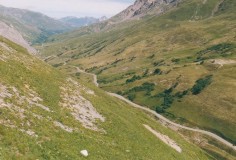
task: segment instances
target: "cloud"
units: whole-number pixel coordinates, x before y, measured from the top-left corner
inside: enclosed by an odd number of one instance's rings
[[[48,15],[52,17],[58,18],[68,16],[75,16],[79,17],[88,16],[99,17],[104,16],[104,15],[109,17],[118,13],[128,7],[133,1],[134,0],[0,0],[0,4],[10,7],[21,8],[41,12]]]

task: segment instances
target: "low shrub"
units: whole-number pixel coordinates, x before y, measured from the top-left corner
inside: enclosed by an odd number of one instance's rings
[[[163,104],[162,104],[164,109],[166,109],[170,107],[174,100],[174,96],[170,95],[171,94],[167,94],[164,96],[164,100]]]
[[[171,61],[174,63],[177,63],[181,60],[177,58],[175,58],[177,59],[173,58]]]
[[[154,90],[155,84],[153,83],[146,82],[144,83],[140,86],[135,87],[130,90],[131,91],[138,92],[143,91],[150,92]]]
[[[154,70],[153,74],[157,75],[161,75],[162,73],[161,69],[158,68]]]
[[[78,72],[74,75],[77,77],[78,77],[82,74]]]
[[[202,92],[202,90],[204,90],[207,86],[211,84],[212,80],[212,75],[207,75],[209,76],[206,76],[203,78],[198,79],[195,83],[195,84],[192,88],[191,90],[192,94],[196,95]]]
[[[52,66],[56,68],[61,66],[65,63],[60,63],[59,64],[55,64]]]
[[[182,92],[178,92],[175,94],[175,98],[176,97],[180,99],[184,97],[184,96],[188,94],[189,90],[186,90]]]
[[[215,45],[214,45],[204,50],[202,50],[196,53],[199,55],[203,55],[208,53],[217,54],[224,54],[231,50],[235,48],[236,47],[232,44],[228,43],[223,43]]]
[[[152,59],[155,57],[155,54],[153,54],[147,58]]]
[[[160,106],[156,106],[156,112],[159,113],[165,113],[165,109],[164,109]]]
[[[142,76],[142,77],[146,77],[148,75],[149,69],[146,69]]]
[[[127,83],[131,83],[137,80],[140,80],[141,78],[141,76],[138,76],[134,75],[131,79],[127,79],[126,82]]]
[[[154,90],[155,84],[153,83],[146,82],[144,83],[140,86],[139,86],[132,88],[129,90],[123,93],[123,95],[128,95],[128,100],[129,98],[132,102],[133,99],[135,99],[135,95],[138,91],[139,92],[145,91],[145,95],[148,96],[150,96],[152,91]]]
[[[159,60],[161,61],[157,61],[152,64],[155,66],[160,66],[165,64],[164,61],[165,60]]]
[[[137,96],[133,93],[129,93],[128,95],[128,99],[131,101],[133,101],[136,97]]]

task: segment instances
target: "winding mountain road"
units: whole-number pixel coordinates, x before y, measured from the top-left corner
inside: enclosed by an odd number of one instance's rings
[[[113,93],[109,92],[105,92],[109,95],[117,98],[123,101],[124,101],[129,104],[136,108],[143,110],[154,115],[158,118],[169,124],[170,124],[176,127],[190,131],[201,133],[209,136],[215,139],[229,147],[233,149],[234,150],[236,150],[236,146],[235,146],[231,143],[217,135],[211,132],[195,128],[192,128],[178,124],[174,122],[173,122],[161,115],[156,112],[155,111],[143,106],[136,104],[120,95]],[[93,77],[93,82],[98,88],[99,86],[99,85],[97,81],[97,75],[90,73],[84,71],[77,67],[77,71],[81,73],[83,73],[89,75]]]

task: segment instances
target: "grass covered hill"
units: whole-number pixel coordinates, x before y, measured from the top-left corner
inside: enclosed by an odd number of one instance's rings
[[[72,33],[51,37],[41,50],[46,61],[51,64],[64,70],[71,71],[65,64],[79,66],[98,75],[100,85],[103,89],[120,94],[139,104],[144,105],[178,122],[186,125],[195,126],[209,130],[236,144],[236,137],[235,133],[236,127],[235,119],[236,111],[236,97],[235,93],[236,87],[235,78],[236,68],[236,22],[235,18],[236,12],[236,1],[232,0],[185,0],[161,16],[147,16],[142,19],[122,23],[98,33],[89,33],[79,30]]]
[[[88,159],[137,159],[154,159],[159,158],[168,160],[173,159],[203,159],[214,159],[196,146],[187,141],[181,136],[175,132],[163,126],[150,116],[116,99],[109,96],[89,82],[90,77],[84,75],[80,75],[80,79],[69,77],[48,65],[42,61],[27,53],[25,49],[6,39],[1,37],[0,40],[0,138],[0,159],[83,159],[80,150],[87,149],[89,153]],[[180,153],[163,142],[143,126],[143,124],[150,126],[154,130],[169,137],[173,141],[181,148],[182,152]]]

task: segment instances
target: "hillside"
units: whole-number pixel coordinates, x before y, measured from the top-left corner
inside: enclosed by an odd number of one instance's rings
[[[179,5],[182,1],[183,0],[136,0],[134,4],[130,6],[116,15],[108,19],[105,17],[101,17],[98,22],[100,23],[88,23],[93,21],[94,20],[88,17],[82,18],[66,17],[61,20],[73,26],[74,26],[78,25],[80,29],[74,32],[68,32],[67,34],[67,38],[76,36],[86,35],[101,32],[106,32],[112,30],[116,28],[122,28],[124,27],[122,22],[126,22],[126,28],[129,23],[131,27],[136,22],[133,20],[141,20],[147,16],[158,16],[163,14],[173,9]],[[81,24],[91,24],[87,26],[85,25],[80,25]]]
[[[144,17],[148,15],[160,15],[166,12],[176,6],[182,1],[180,0],[140,0],[136,0],[134,4],[130,6],[126,9],[120,13],[111,18],[110,21],[115,22],[115,23],[125,21],[134,19],[138,19]]]
[[[20,45],[27,49],[29,52],[35,54],[36,52],[36,50],[32,47],[30,46],[29,42],[28,42],[22,37],[21,33],[20,33],[12,26],[10,26],[3,22],[0,22],[0,35]]]
[[[34,12],[27,10],[12,8],[5,7],[0,5],[0,21],[5,23],[9,26],[13,26],[24,38],[27,41],[31,43],[38,43],[42,42],[48,37],[55,34],[64,32],[69,30],[73,28],[59,21],[49,17],[40,13]]]
[[[156,157],[168,160],[173,159],[213,159],[208,154],[197,147],[183,139],[179,134],[163,126],[150,116],[108,95],[90,82],[90,77],[82,74],[76,74],[77,78],[69,77],[41,61],[28,53],[25,49],[6,39],[1,37],[0,42],[0,125],[1,152],[0,157],[2,159],[83,159],[80,151],[86,149],[89,153],[88,159],[133,159],[138,156],[141,159],[156,159]],[[161,138],[167,139],[179,147],[177,151],[163,142]],[[154,135],[153,133],[157,134],[159,138]]]
[[[235,82],[236,48],[235,30],[236,26],[235,16],[236,12],[236,2],[232,0],[193,0],[189,1],[182,1],[176,6],[171,8],[164,14],[157,16],[147,16],[142,19],[129,22],[124,22],[108,29],[97,33],[85,32],[86,28],[70,33],[52,37],[45,46],[41,50],[46,61],[55,66],[70,73],[70,65],[77,66],[98,75],[100,87],[108,91],[114,92],[128,98],[134,102],[148,107],[179,123],[189,126],[202,128],[215,133],[236,145],[236,138],[235,134],[236,126],[235,122],[236,108]]]

